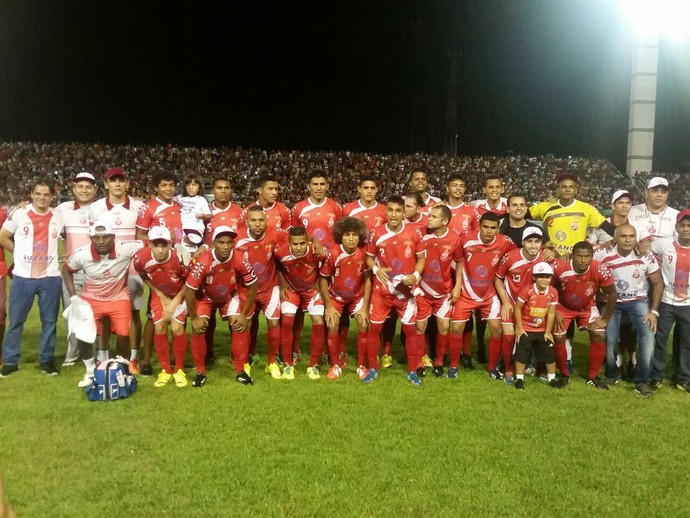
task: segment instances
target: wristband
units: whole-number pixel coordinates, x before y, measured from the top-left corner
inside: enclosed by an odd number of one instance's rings
[[[412,275],[415,277],[416,281],[419,281],[421,276],[419,272],[415,271],[414,271]]]
[[[650,310],[649,312],[653,314],[658,317],[659,317],[659,312],[656,310]]]

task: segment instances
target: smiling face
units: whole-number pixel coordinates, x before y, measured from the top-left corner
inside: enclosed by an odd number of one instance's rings
[[[504,191],[504,188],[501,180],[497,179],[490,179],[486,181],[483,191],[488,201],[496,203],[500,200],[500,198]]]
[[[465,182],[459,179],[455,179],[447,184],[446,189],[448,196],[448,200],[451,204],[456,205],[462,202],[466,191],[466,186]]]
[[[428,186],[428,182],[426,173],[422,171],[418,171],[413,173],[409,182],[410,187],[412,191],[420,194],[424,194]]]
[[[516,221],[520,221],[524,219],[527,211],[527,206],[525,198],[521,196],[511,196],[508,206],[509,217]]]
[[[31,200],[33,207],[39,211],[44,212],[48,210],[53,200],[54,196],[51,191],[50,187],[46,185],[37,185],[33,190],[31,194]]]
[[[172,203],[175,193],[175,182],[171,180],[161,180],[155,188],[156,194],[159,199],[167,203]]]
[[[80,180],[82,181],[75,182],[72,189],[75,201],[76,201],[81,205],[86,205],[91,204],[96,194],[96,190],[95,186],[91,181],[85,180]]]

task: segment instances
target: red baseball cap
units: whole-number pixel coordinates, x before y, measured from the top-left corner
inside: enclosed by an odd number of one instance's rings
[[[678,213],[676,223],[680,223],[681,220],[686,218],[690,218],[690,208],[686,208]]]
[[[127,173],[121,168],[110,168],[104,175],[104,180],[106,181],[115,176],[120,176],[127,180],[129,179]]]

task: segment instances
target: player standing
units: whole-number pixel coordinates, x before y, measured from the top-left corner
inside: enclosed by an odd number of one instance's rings
[[[386,222],[386,207],[376,201],[376,195],[378,191],[378,185],[376,179],[372,176],[365,175],[361,177],[357,190],[359,194],[360,198],[344,205],[342,213],[343,216],[352,216],[361,219],[365,222],[367,232],[370,232],[374,228]]]
[[[429,212],[427,211],[431,209],[424,206],[421,195],[417,193],[410,193],[404,197],[404,213],[405,219],[404,221],[407,226],[411,226],[418,229],[423,236],[426,232]]]
[[[494,174],[490,174],[485,177],[485,183],[482,190],[486,198],[482,200],[477,200],[470,202],[475,209],[480,217],[487,212],[492,212],[502,217],[508,212],[507,198],[502,197],[504,190],[504,186],[500,176]]]
[[[307,178],[308,183],[307,188],[309,196],[296,204],[293,209],[292,227],[301,227],[305,228],[308,236],[312,239],[318,239],[326,249],[330,249],[334,243],[332,229],[335,221],[341,217],[342,210],[339,204],[327,196],[329,184],[322,170],[315,169],[310,172]]]
[[[441,201],[438,197],[430,195],[427,191],[428,185],[428,180],[427,173],[422,169],[418,168],[414,168],[411,173],[409,179],[409,185],[412,192],[420,195],[422,200],[422,212],[427,216],[432,206]]]
[[[263,208],[267,221],[267,228],[272,228],[278,230],[287,230],[290,226],[291,220],[290,211],[282,202],[278,201],[280,193],[280,186],[275,177],[267,175],[260,177],[257,181],[257,198],[256,202],[249,205],[243,210],[240,223],[241,225],[246,224],[246,218],[248,210],[252,207],[257,205]]]
[[[464,197],[466,189],[465,181],[461,175],[454,173],[449,176],[446,183],[447,201],[447,205],[451,212],[452,216],[448,227],[458,235],[461,236],[465,233],[471,231],[477,231],[479,216],[476,210],[471,204],[464,202]]]

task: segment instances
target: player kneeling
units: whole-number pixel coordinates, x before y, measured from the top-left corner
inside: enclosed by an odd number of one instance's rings
[[[189,268],[184,265],[173,251],[170,232],[165,226],[154,226],[148,232],[149,247],[139,250],[133,258],[134,268],[151,290],[151,320],[154,324],[154,346],[162,369],[153,385],[158,388],[164,387],[172,377],[176,386],[181,388],[187,386],[187,379],[183,369],[187,342],[185,328],[187,309],[184,300],[185,282]],[[170,354],[167,333],[168,325],[172,332],[172,342],[175,366],[172,370],[170,363]]]
[[[544,362],[546,366],[549,385],[554,388],[561,388],[561,383],[555,379],[555,360],[554,339],[552,333],[555,321],[555,309],[558,302],[558,295],[556,289],[550,285],[553,274],[553,269],[547,262],[540,262],[535,265],[532,273],[535,283],[522,289],[514,308],[514,315],[517,341],[515,345],[513,357],[515,364],[516,375],[515,388],[525,390],[524,374],[525,364],[531,361],[533,352],[538,362]]]
[[[328,379],[338,379],[342,373],[339,330],[341,316],[346,311],[355,318],[358,328],[357,346],[358,364],[357,374],[363,380],[368,371],[364,366],[367,355],[367,334],[369,326],[369,307],[371,295],[371,277],[366,264],[366,254],[364,249],[366,236],[366,227],[362,220],[352,217],[346,217],[336,221],[333,231],[336,245],[331,248],[330,253],[320,270],[319,288],[325,307],[325,320],[328,330],[328,348],[333,364],[327,375]]]

